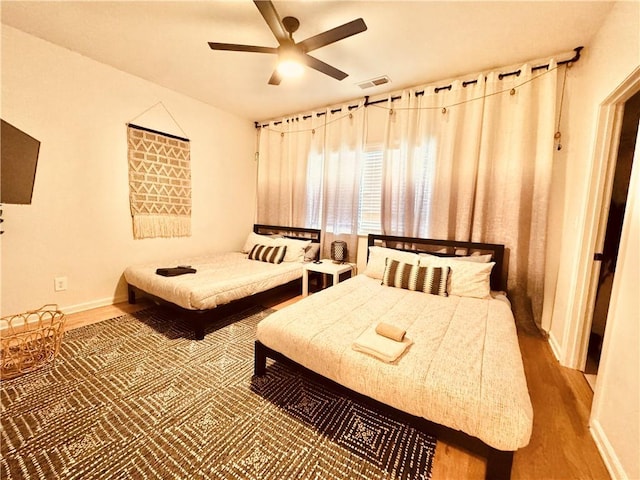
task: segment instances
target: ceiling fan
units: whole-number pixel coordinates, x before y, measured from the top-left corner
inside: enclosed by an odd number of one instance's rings
[[[308,54],[309,52],[367,30],[367,26],[362,18],[357,19],[299,42],[294,42],[293,35],[300,25],[298,18],[287,16],[281,20],[271,0],[253,0],[267,24],[279,43],[279,47],[266,47],[225,43],[207,42],[212,50],[222,50],[278,54],[280,63],[286,60],[296,61],[339,80],[343,80],[348,74]],[[268,83],[272,85],[279,85],[282,79],[282,73],[277,68],[270,78]]]

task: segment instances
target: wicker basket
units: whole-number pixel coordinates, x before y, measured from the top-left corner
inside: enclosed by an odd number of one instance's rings
[[[0,380],[7,380],[35,370],[55,360],[60,348],[64,331],[65,315],[59,310],[57,305],[45,305],[39,309],[12,316],[0,318]]]

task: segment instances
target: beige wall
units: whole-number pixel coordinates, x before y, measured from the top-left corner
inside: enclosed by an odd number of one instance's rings
[[[255,200],[255,130],[250,120],[240,118],[46,42],[2,24],[2,118],[41,141],[32,205],[4,205],[4,234],[0,238],[2,264],[1,313],[5,315],[39,307],[46,303],[56,303],[68,312],[126,299],[126,291],[122,276],[123,268],[132,263],[167,260],[181,256],[240,247],[253,223]],[[133,240],[128,198],[126,123],[136,118],[134,123],[190,138],[192,179],[192,236],[187,238]],[[68,276],[68,291],[54,292],[55,276]],[[144,111],[161,101],[165,108],[160,104],[140,117]]]
[[[585,47],[583,58],[569,72],[564,116],[570,123],[563,132],[565,172],[564,196],[558,200],[563,212],[562,221],[555,224],[552,235],[560,239],[557,288],[552,292],[553,306],[549,329],[551,346],[561,363],[574,368],[579,366],[584,327],[584,317],[593,248],[593,234],[598,206],[598,183],[602,178],[603,159],[601,153],[602,139],[598,138],[601,105],[640,64],[640,2],[619,2],[614,7],[598,33]],[[605,347],[600,368],[591,421],[592,433],[613,476],[617,478],[640,478],[638,426],[640,421],[638,389],[639,377],[638,297],[637,290],[639,270],[637,248],[640,243],[638,228],[638,207],[640,188],[637,171],[640,165],[635,165],[636,172],[631,187],[623,237],[626,247],[620,251],[618,265],[622,267],[616,275],[605,339]]]

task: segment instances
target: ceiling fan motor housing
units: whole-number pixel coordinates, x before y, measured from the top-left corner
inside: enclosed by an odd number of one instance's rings
[[[282,23],[285,29],[289,34],[290,38],[294,32],[298,30],[300,23],[298,19],[294,17],[289,16],[282,18]]]

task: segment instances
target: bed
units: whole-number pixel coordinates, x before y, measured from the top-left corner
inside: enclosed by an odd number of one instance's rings
[[[155,301],[175,308],[188,316],[194,327],[196,339],[203,340],[206,318],[219,307],[300,279],[303,273],[303,263],[317,258],[320,243],[320,230],[313,229],[256,224],[249,234],[241,251],[216,253],[192,258],[179,258],[169,262],[129,266],[123,271],[128,287],[128,303],[136,303],[136,294],[141,293]],[[157,273],[158,269],[174,270],[178,267],[185,267],[183,275],[164,276]]]
[[[255,376],[266,374],[268,358],[293,364],[390,409],[423,428],[438,425],[487,457],[487,478],[509,478],[514,451],[527,445],[531,436],[533,416],[513,315],[505,293],[506,279],[505,251],[502,245],[370,235],[367,267],[364,273],[313,295],[270,315],[258,325],[255,346]],[[361,348],[360,340],[370,336],[373,328],[382,324],[406,331],[407,346],[397,358],[377,358]],[[407,287],[406,279],[443,273],[448,268],[445,277],[429,284],[430,295]]]

